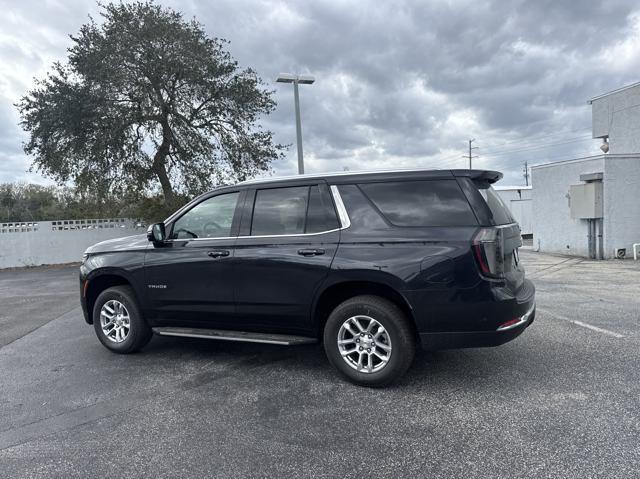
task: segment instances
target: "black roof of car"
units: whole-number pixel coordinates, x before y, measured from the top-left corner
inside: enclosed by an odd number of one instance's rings
[[[496,171],[486,170],[478,170],[457,169],[453,170],[401,170],[356,172],[321,173],[279,177],[271,177],[248,180],[243,182],[238,183],[238,186],[264,184],[284,184],[305,182],[311,179],[325,180],[330,183],[335,184],[340,184],[367,181],[381,181],[415,179],[429,179],[463,177],[468,177],[493,183],[502,178],[502,173]]]

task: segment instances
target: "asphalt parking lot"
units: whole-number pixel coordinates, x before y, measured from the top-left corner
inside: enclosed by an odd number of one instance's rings
[[[319,345],[288,347],[156,337],[142,353],[129,356],[114,355],[100,345],[91,327],[83,322],[77,300],[76,268],[40,268],[0,272],[0,477],[465,477],[547,477],[588,478],[639,477],[640,465],[640,262],[626,261],[595,262],[524,252],[520,255],[537,287],[538,312],[535,323],[519,339],[498,348],[420,353],[406,378],[389,389],[375,390],[350,385],[333,374]]]

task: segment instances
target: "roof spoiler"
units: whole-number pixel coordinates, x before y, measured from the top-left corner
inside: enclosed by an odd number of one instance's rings
[[[468,177],[473,180],[485,181],[491,184],[495,183],[503,177],[503,175],[501,172],[489,170],[451,170],[452,174],[457,177]]]

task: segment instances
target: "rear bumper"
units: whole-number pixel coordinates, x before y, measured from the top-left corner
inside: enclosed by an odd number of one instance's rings
[[[492,331],[464,332],[451,332],[421,333],[420,336],[422,347],[427,350],[434,350],[487,347],[493,347],[501,345],[518,337],[535,319],[535,305],[529,316],[517,325],[509,329]]]
[[[526,279],[527,284],[523,290],[524,295],[504,302],[496,310],[495,326],[491,330],[475,331],[429,332],[423,332],[419,334],[422,346],[425,350],[435,350],[499,346],[516,338],[526,330],[535,321],[535,289],[532,283]]]

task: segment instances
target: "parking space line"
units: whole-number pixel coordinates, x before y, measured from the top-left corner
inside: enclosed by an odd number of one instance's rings
[[[537,278],[545,275],[558,272],[572,267],[582,263],[583,260],[578,258],[567,258],[567,259],[543,268],[532,272],[528,277],[531,279]]]
[[[604,334],[620,339],[625,337],[624,335],[602,328],[577,320],[574,320],[542,308],[536,308],[542,312],[558,319],[566,321],[581,327],[585,328]]]

